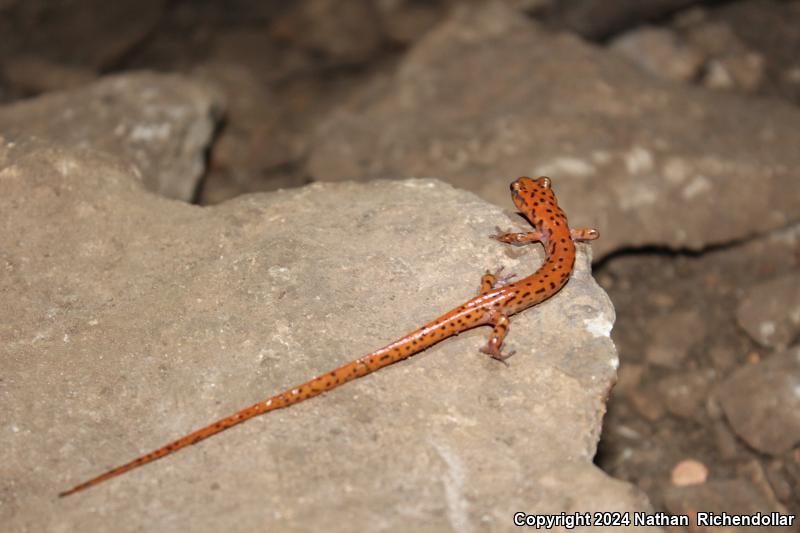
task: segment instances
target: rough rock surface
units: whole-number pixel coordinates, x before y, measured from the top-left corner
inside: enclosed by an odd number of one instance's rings
[[[255,419],[205,442],[81,494],[58,500],[57,491],[375,348],[472,296],[483,269],[502,265],[521,275],[532,271],[542,258],[541,249],[510,250],[486,237],[495,225],[510,225],[500,209],[433,179],[366,183],[320,184],[297,190],[247,196],[205,209],[146,193],[128,165],[100,153],[52,147],[36,141],[0,144],[0,206],[3,313],[0,317],[2,411],[0,415],[1,523],[14,530],[76,530],[309,531],[338,526],[338,531],[513,531],[512,513],[645,509],[643,497],[630,486],[609,478],[592,465],[606,398],[618,360],[608,334],[615,318],[612,305],[590,276],[590,248],[580,244],[576,274],[564,290],[547,302],[513,318],[508,344],[517,351],[508,368],[477,352],[488,332],[478,329],[442,343],[424,353],[308,402]]]
[[[787,351],[773,355],[764,361],[739,369],[721,385],[718,395],[720,403],[735,432],[751,446],[759,451],[776,455],[787,451],[800,442],[800,359],[800,346]]]
[[[73,146],[103,150],[133,162],[138,168],[148,188],[165,196],[190,201],[204,169],[204,155],[210,141],[223,104],[220,94],[207,86],[180,76],[142,72],[104,78],[93,84],[73,90],[49,94],[0,107],[0,133],[8,142],[31,136],[46,138]]]
[[[785,348],[800,336],[800,274],[795,272],[767,281],[757,284],[749,289],[740,302],[736,313],[737,321],[753,340],[764,346]]]
[[[734,94],[722,94],[656,80],[618,56],[567,35],[551,33],[498,4],[475,11],[462,9],[423,38],[406,56],[391,82],[378,85],[348,107],[335,114],[322,126],[307,167],[314,177],[325,180],[416,175],[439,175],[496,203],[511,206],[503,189],[509,179],[523,174],[550,174],[575,225],[597,225],[604,237],[594,249],[599,255],[622,246],[655,245],[697,248],[772,230],[800,218],[800,195],[792,194],[800,177],[800,153],[797,149],[800,110],[779,102],[746,100]]]

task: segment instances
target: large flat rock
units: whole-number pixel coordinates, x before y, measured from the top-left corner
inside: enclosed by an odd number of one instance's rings
[[[489,328],[470,331],[403,362],[294,407],[257,418],[177,454],[73,496],[58,500],[57,492],[212,421],[370,351],[473,296],[483,270],[501,265],[524,276],[543,261],[538,245],[521,252],[486,238],[496,225],[512,225],[500,209],[433,179],[315,185],[297,190],[247,196],[206,209],[147,193],[128,165],[106,155],[32,142],[0,143],[0,233],[2,313],[0,320],[0,371],[3,408],[0,412],[1,522],[11,530],[88,531],[190,530],[195,531],[511,531],[513,512],[542,513],[643,510],[648,504],[632,486],[609,478],[592,464],[608,391],[615,377],[617,355],[608,334],[615,318],[611,303],[590,276],[590,247],[580,244],[576,272],[566,287],[552,299],[513,318],[508,345],[517,351],[508,368],[479,353]]]
[[[559,193],[573,223],[598,226],[604,238],[594,248],[599,255],[621,247],[651,245],[697,248],[763,233],[800,219],[800,110],[790,105],[693,88],[656,79],[616,55],[566,34],[555,34],[501,5],[488,2],[479,9],[462,9],[427,35],[406,56],[393,76],[374,85],[359,98],[330,117],[320,128],[308,163],[309,173],[321,180],[434,175],[476,192],[491,202],[511,207],[503,187],[509,176],[546,174],[558,179]]]
[[[224,105],[221,93],[209,85],[178,75],[137,72],[105,77],[84,87],[51,93],[0,107],[0,133],[8,142],[33,136],[77,147],[102,150],[131,162],[136,166],[145,185],[151,190],[167,197],[191,201],[205,169],[205,156]]]

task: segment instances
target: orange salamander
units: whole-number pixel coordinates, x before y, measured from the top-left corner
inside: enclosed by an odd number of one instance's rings
[[[477,326],[492,325],[493,329],[488,342],[481,351],[502,362],[514,353],[502,354],[501,348],[509,327],[509,316],[546,300],[559,291],[568,281],[572,272],[576,255],[574,241],[588,241],[598,238],[598,231],[588,228],[569,228],[566,215],[559,207],[548,177],[530,178],[521,176],[510,185],[513,203],[533,226],[535,230],[525,233],[499,233],[491,237],[504,243],[518,245],[541,242],[546,252],[546,259],[540,268],[530,276],[515,282],[508,281],[514,274],[498,279],[499,270],[494,273],[487,272],[482,276],[480,292],[477,296],[412,332],[386,346],[270,398],[243,409],[120,466],[112,469],[59,494],[61,497],[73,494],[170,454],[180,449],[198,442],[258,415],[295,404],[333,389],[345,383],[407,358],[445,339]]]

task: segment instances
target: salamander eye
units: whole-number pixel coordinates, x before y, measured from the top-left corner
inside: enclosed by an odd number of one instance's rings
[[[545,176],[540,176],[542,177],[539,177],[537,181],[538,181],[540,186],[546,189],[550,189],[551,187],[551,180],[550,178]]]

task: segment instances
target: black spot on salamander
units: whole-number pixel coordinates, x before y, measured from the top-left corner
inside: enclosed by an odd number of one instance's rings
[[[545,292],[546,289],[543,287],[536,290],[535,293],[538,294]]]
[[[529,291],[524,293],[523,292],[522,297],[523,299],[528,298],[526,297],[530,296],[530,292]]]
[[[391,355],[387,353],[387,354],[384,355],[380,357],[381,361],[385,361],[389,359],[390,359]]]
[[[472,313],[467,313],[465,316],[466,319],[470,319],[472,315],[470,314]]]
[[[555,283],[551,281],[550,284],[549,283],[551,289],[555,289],[556,288],[556,284]]]

